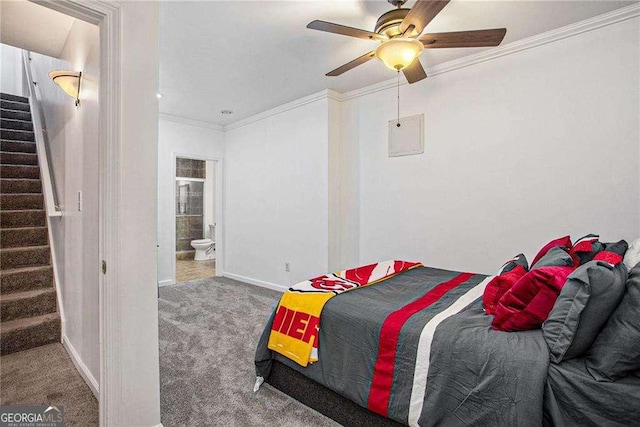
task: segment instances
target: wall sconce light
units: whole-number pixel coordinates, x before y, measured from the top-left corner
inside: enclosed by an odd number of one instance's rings
[[[67,94],[75,99],[75,104],[77,107],[80,103],[79,97],[80,87],[82,72],[69,71],[63,70],[57,70],[49,73],[49,77]]]

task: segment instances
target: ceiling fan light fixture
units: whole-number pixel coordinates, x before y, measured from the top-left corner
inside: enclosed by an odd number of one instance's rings
[[[375,51],[375,56],[381,60],[389,68],[398,71],[402,70],[412,64],[421,53],[424,48],[423,44],[418,40],[409,38],[395,38],[382,43]]]

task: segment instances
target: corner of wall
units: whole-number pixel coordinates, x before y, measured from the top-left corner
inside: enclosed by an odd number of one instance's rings
[[[328,97],[327,102],[328,116],[327,114],[328,160],[328,261],[327,271],[336,271],[341,268],[342,260],[342,241],[341,237],[342,225],[342,194],[341,187],[343,166],[341,161],[342,157],[340,130],[341,103],[335,99]]]

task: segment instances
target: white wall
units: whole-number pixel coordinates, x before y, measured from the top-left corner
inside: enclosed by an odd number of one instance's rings
[[[203,220],[204,230],[203,238],[209,238],[215,241],[215,235],[210,235],[209,224],[216,224],[216,161],[206,161],[206,178],[204,186],[204,222]]]
[[[64,213],[68,194],[66,190],[66,174],[65,167],[67,160],[65,127],[69,121],[71,127],[81,127],[78,121],[80,110],[75,108],[73,102],[48,76],[48,71],[60,69],[70,69],[72,65],[65,61],[31,52],[31,58],[32,78],[40,84],[36,85],[36,92],[43,118],[43,126],[47,130],[44,136],[47,147],[54,190],[57,204]],[[66,253],[66,218],[51,218],[51,228],[53,239],[51,243],[56,252],[56,265],[61,286],[64,290],[66,281],[65,273]],[[63,290],[62,295],[63,306],[79,305],[78,301],[72,302],[73,293],[66,294]],[[69,154],[72,162],[76,160],[78,153]],[[76,313],[77,309],[70,308],[71,314]],[[76,209],[72,204],[71,209]],[[70,146],[74,143],[69,141]],[[83,162],[77,161],[78,165]],[[81,182],[76,184],[82,186]]]
[[[617,24],[437,76],[401,89],[401,115],[425,114],[425,151],[424,155],[387,158],[387,121],[395,117],[395,90],[390,89],[346,102],[348,108],[358,111],[347,123],[345,131],[357,133],[360,143],[360,263],[392,258],[419,260],[430,266],[491,273],[507,258],[523,250],[529,257],[548,240],[569,233],[574,239],[594,231],[608,241],[640,237],[640,165],[638,157],[639,136],[639,17]]]
[[[328,204],[327,208],[328,254],[328,270],[332,271],[340,269],[342,258],[341,220],[341,209],[342,197],[341,190],[343,165],[341,163],[342,153],[340,147],[341,143],[340,138],[340,117],[341,109],[340,102],[334,99],[329,98],[327,101],[327,172],[327,198]]]
[[[338,126],[338,145],[339,155],[337,159],[333,159],[337,164],[339,180],[339,192],[340,202],[338,207],[339,217],[338,221],[339,257],[331,271],[349,268],[360,265],[360,250],[359,246],[360,232],[360,157],[359,148],[360,144],[358,132],[358,112],[356,103],[342,102],[339,106],[340,115],[337,122],[335,119],[330,121],[330,126]],[[366,141],[362,142],[366,146]]]
[[[65,317],[64,340],[86,368],[85,374],[96,391],[100,373],[99,320],[99,204],[99,173],[98,98],[99,64],[99,27],[75,20],[62,53],[62,59],[56,59],[33,53],[31,61],[45,122],[59,205],[63,213],[62,217],[52,219],[53,244],[56,251],[58,271]],[[81,87],[81,107],[75,108],[73,99],[62,92],[48,77],[48,72],[55,69],[70,69],[84,71]],[[78,191],[83,193],[83,209],[79,212],[77,205]]]
[[[225,275],[243,280],[284,287],[326,272],[328,267],[328,99],[324,98],[227,131],[225,141],[225,240]],[[285,272],[285,262],[290,262],[290,272]]]
[[[120,354],[120,395],[118,402],[111,402],[119,419],[111,418],[110,425],[155,426],[160,424],[158,321],[157,286],[157,213],[158,199],[156,190],[158,183],[158,105],[157,101],[159,56],[158,37],[158,2],[117,1],[121,11],[121,100],[122,110],[120,130],[121,140],[119,166],[121,183],[117,193],[120,205],[117,215],[122,241],[119,256],[120,261],[121,293],[119,304],[120,327],[114,340]]]
[[[204,125],[200,126],[176,122],[161,117],[159,121],[158,148],[158,241],[158,283],[162,285],[173,283],[173,267],[175,263],[174,253],[175,217],[173,197],[175,184],[175,167],[174,158],[175,154],[181,154],[188,158],[224,158],[224,132]]]
[[[25,93],[23,89],[23,77],[22,50],[5,44],[0,44],[0,92],[10,94],[21,96],[25,96]]]

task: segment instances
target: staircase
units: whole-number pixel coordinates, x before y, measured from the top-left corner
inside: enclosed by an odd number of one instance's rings
[[[0,338],[1,356],[54,342],[60,342],[60,319],[58,314],[46,220],[38,160],[29,104],[27,98],[0,93]]]

